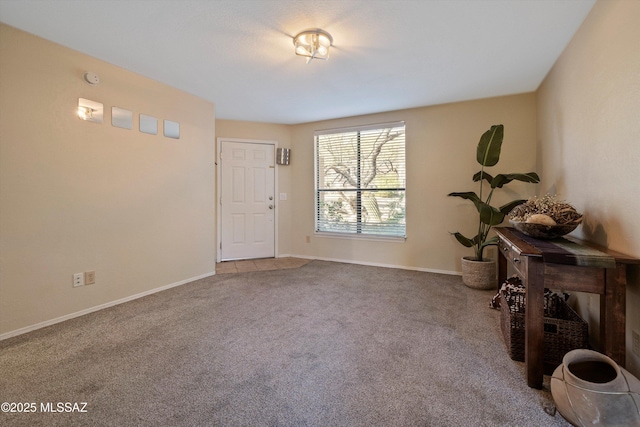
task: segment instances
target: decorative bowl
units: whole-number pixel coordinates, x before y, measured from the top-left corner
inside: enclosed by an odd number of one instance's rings
[[[560,225],[546,225],[534,223],[519,222],[511,220],[509,220],[513,227],[524,234],[533,237],[541,239],[552,239],[560,237],[569,233],[576,229],[579,223]]]

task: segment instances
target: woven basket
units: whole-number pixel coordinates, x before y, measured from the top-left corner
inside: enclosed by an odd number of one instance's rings
[[[561,364],[564,355],[573,349],[588,348],[588,324],[558,295],[545,295],[544,310],[544,346],[543,361],[547,370],[552,369]],[[524,293],[508,292],[503,289],[500,293],[501,327],[508,354],[512,360],[524,361],[525,351],[525,306],[526,302]]]

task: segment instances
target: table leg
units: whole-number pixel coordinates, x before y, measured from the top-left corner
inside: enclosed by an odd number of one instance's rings
[[[625,367],[625,332],[626,292],[626,265],[618,263],[615,269],[606,269],[605,282],[605,294],[600,296],[600,344],[604,353],[615,361],[621,366]]]
[[[499,291],[502,284],[507,278],[507,263],[506,254],[501,251],[498,245],[498,253],[497,258],[498,256],[498,289]]]
[[[525,334],[525,362],[527,374],[527,383],[529,387],[538,388],[542,388],[544,369],[543,365],[544,343],[544,264],[541,258],[535,257],[528,257],[528,264],[526,282]]]

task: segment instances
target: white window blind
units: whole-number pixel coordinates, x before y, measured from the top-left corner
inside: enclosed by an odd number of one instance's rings
[[[316,178],[316,231],[361,235],[393,236],[406,237],[405,206],[406,178],[405,167],[405,122],[397,122],[345,129],[315,132]]]

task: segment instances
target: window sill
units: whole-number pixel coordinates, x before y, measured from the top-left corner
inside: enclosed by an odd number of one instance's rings
[[[406,237],[383,236],[369,235],[363,235],[342,233],[322,232],[317,232],[313,232],[316,237],[327,238],[332,238],[352,240],[384,241],[389,242],[403,243],[406,242]]]

